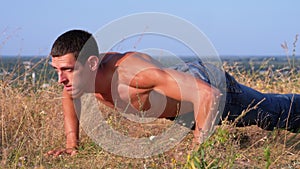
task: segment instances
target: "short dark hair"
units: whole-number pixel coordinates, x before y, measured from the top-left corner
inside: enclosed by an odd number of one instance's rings
[[[99,55],[99,51],[97,43],[95,39],[92,34],[86,31],[82,30],[71,30],[64,33],[58,37],[55,41],[52,46],[50,55],[52,55],[52,57],[58,57],[69,53],[73,53],[75,57],[75,59],[79,61],[80,63],[84,64],[88,58],[89,57],[93,55],[98,57]]]

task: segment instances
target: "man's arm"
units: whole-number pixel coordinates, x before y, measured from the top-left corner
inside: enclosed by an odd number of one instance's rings
[[[168,97],[172,98],[176,100],[187,101],[193,103],[194,109],[194,113],[196,123],[196,127],[194,135],[199,142],[203,139],[204,133],[212,129],[217,112],[218,98],[220,94],[219,90],[213,87],[209,84],[188,74],[165,68],[159,63],[147,55],[139,53],[135,53],[132,57],[128,57],[127,61],[123,62],[124,66],[129,65],[127,64],[133,65],[130,70],[127,66],[126,75],[130,74],[130,76],[126,76],[127,80],[130,79],[130,85],[134,86],[135,84],[139,84],[139,88],[152,88],[156,91]]]
[[[64,118],[64,125],[66,140],[65,148],[50,151],[46,154],[50,155],[57,156],[64,153],[72,155],[76,154],[79,141],[79,120],[78,115],[80,115],[80,99],[73,100],[71,96],[64,90],[63,91],[63,95],[62,102]],[[76,113],[77,110],[77,115]]]
[[[69,94],[64,90],[63,93],[62,103],[64,116],[64,124],[66,140],[66,148],[75,148],[78,146],[79,140],[79,124],[78,115],[80,115],[80,113],[76,113],[76,111],[80,111],[80,101],[79,99],[73,100]]]
[[[194,134],[195,140],[199,142],[203,142],[207,135],[212,130],[217,113],[218,100],[220,95],[219,90],[215,88],[203,81],[192,76],[188,74],[184,74],[184,73],[169,69],[165,69],[161,70],[155,70],[158,72],[151,75],[156,74],[154,90],[163,92],[167,96],[173,98],[177,100],[188,101],[193,103],[194,111],[194,116],[196,124]]]

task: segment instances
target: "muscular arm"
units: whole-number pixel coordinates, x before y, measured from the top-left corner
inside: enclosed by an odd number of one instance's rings
[[[64,116],[64,124],[66,140],[66,148],[75,148],[78,146],[79,138],[79,124],[78,115],[80,115],[80,101],[79,99],[73,100],[69,94],[64,90],[63,93],[62,103]],[[77,115],[76,113],[77,110]]]
[[[157,76],[155,78],[154,90],[164,93],[167,96],[173,98],[177,100],[188,101],[193,103],[194,111],[194,116],[196,123],[195,131],[194,134],[196,138],[199,142],[204,141],[198,139],[205,139],[205,135],[212,129],[216,115],[217,108],[213,105],[218,103],[218,99],[219,91],[205,82],[201,80],[197,79],[190,75],[168,69],[164,69],[162,70],[155,70],[156,73],[151,73]]]
[[[80,114],[80,108],[81,104],[80,103],[80,99],[73,100],[69,94],[64,90],[62,96],[62,102],[64,118],[64,126],[66,139],[65,148],[62,148],[54,150],[47,152],[47,155],[52,155],[56,157],[57,156],[64,153],[72,155],[75,155],[77,152],[76,148],[78,147],[79,139],[79,122],[78,117]]]
[[[195,114],[194,114],[196,123],[195,136],[199,138],[201,135],[200,130],[205,131],[209,131],[213,126],[213,121],[215,117],[217,112],[212,110],[215,102],[217,102],[217,96],[219,95],[219,91],[205,82],[190,75],[170,69],[163,68],[160,64],[147,55],[138,53],[135,53],[132,57],[128,57],[128,61],[124,61],[124,68],[125,75],[124,82],[130,81],[130,85],[134,87],[137,83],[139,88],[151,88],[156,91],[168,97],[172,98],[176,100],[187,101],[193,103],[194,110]],[[125,67],[127,65],[131,65],[131,68]]]

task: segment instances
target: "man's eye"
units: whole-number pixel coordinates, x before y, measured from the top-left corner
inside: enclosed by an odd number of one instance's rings
[[[64,70],[62,71],[71,72],[75,69],[71,68],[66,68],[64,69],[62,69]]]

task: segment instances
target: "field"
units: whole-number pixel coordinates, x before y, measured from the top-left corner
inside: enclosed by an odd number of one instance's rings
[[[33,62],[37,65],[28,70],[37,72],[35,84],[31,83],[33,76],[29,76],[27,81],[23,80],[26,73],[22,65],[17,66],[11,63],[13,68],[2,59],[2,67],[11,74],[6,74],[1,71],[0,94],[0,105],[1,119],[0,142],[1,150],[0,154],[1,168],[33,168],[37,169],[48,168],[147,168],[273,168],[300,168],[300,136],[296,133],[291,133],[284,130],[265,131],[255,126],[237,127],[225,121],[219,125],[212,136],[201,145],[192,144],[192,131],[177,145],[166,152],[146,158],[131,158],[115,155],[105,150],[99,146],[81,129],[80,135],[81,141],[78,154],[72,157],[65,155],[55,158],[44,155],[47,151],[64,146],[63,114],[61,109],[60,94],[62,88],[52,80],[55,76],[49,67],[47,57]],[[245,58],[241,59],[224,59],[224,69],[230,72],[241,83],[263,92],[288,93],[300,93],[300,83],[299,66],[299,58],[291,58],[292,62],[285,59],[264,57],[256,60]],[[118,131],[132,137],[148,137],[161,132],[173,122],[163,119],[144,124],[132,123],[112,110],[100,105],[101,112],[107,123]],[[42,86],[49,83],[48,87]]]

